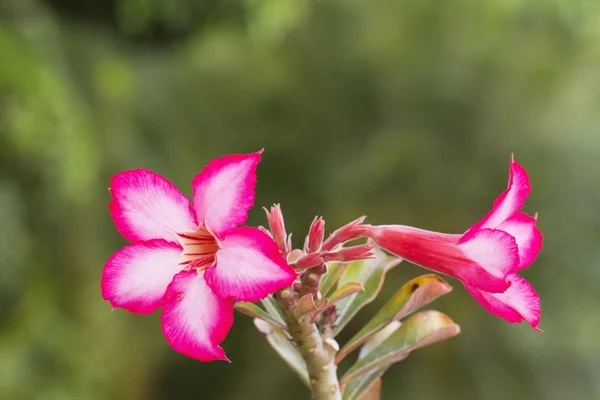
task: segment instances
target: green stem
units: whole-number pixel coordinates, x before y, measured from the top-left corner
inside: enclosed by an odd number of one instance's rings
[[[285,289],[277,297],[280,304],[285,312],[288,329],[298,348],[306,364],[313,400],[340,400],[342,399],[337,376],[337,368],[334,361],[335,355],[339,349],[336,342],[332,339],[324,339],[320,334],[316,324],[311,322],[311,318],[302,318],[298,320],[292,310],[293,299],[290,297],[294,295]]]

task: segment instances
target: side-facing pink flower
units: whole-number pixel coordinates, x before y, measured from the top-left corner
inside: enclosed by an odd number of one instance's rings
[[[268,235],[256,228],[240,225],[244,223],[255,199],[256,168],[261,159],[259,153],[229,155],[211,161],[193,180],[193,209],[188,200],[172,183],[152,171],[141,169],[122,172],[112,178],[110,191],[113,199],[109,208],[117,229],[131,244],[114,253],[104,267],[101,284],[102,296],[114,306],[139,314],[150,313],[162,307],[162,328],[167,340],[175,350],[201,361],[227,360],[224,351],[219,345],[225,338],[233,322],[233,301],[255,301],[291,284],[297,275],[281,255],[276,243]]]
[[[535,225],[537,219],[519,211],[531,190],[528,176],[525,170],[511,156],[508,187],[494,202],[492,210],[481,220],[462,235],[438,233],[400,225],[378,226],[368,226],[366,234],[374,240],[376,244],[396,255],[423,267],[452,276],[462,281],[468,292],[488,311],[512,323],[526,321],[536,330],[540,319],[540,303],[538,295],[530,284],[521,277],[516,272],[529,266],[535,259],[542,245],[542,235]]]

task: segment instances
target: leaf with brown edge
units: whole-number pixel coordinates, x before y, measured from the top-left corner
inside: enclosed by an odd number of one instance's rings
[[[378,346],[356,362],[344,375],[341,381],[347,383],[365,374],[369,374],[378,369],[388,367],[392,364],[403,359],[412,351],[457,335],[460,331],[460,327],[447,316],[440,312],[431,310],[418,313],[410,317],[396,330]]]
[[[255,319],[254,322],[258,330],[266,336],[268,342],[284,361],[297,373],[301,380],[306,386],[310,387],[308,374],[305,362],[299,352],[283,330],[259,319]]]
[[[427,274],[416,278],[403,285],[365,326],[345,344],[336,357],[336,364],[340,363],[342,359],[368,340],[372,336],[391,322],[401,319],[414,312],[441,296],[450,292],[452,288],[447,282],[437,275],[431,274]]]
[[[276,319],[264,310],[256,305],[250,302],[238,302],[233,306],[236,310],[246,315],[251,317],[260,319],[280,328],[286,329],[285,325]]]
[[[329,297],[336,287],[338,281],[344,272],[347,267],[348,263],[336,262],[327,262],[326,265],[327,271],[321,278],[319,290],[323,297]]]
[[[315,321],[319,314],[333,306],[338,302],[348,297],[353,294],[364,291],[363,285],[357,282],[350,282],[343,285],[339,288],[334,291],[328,299],[324,299],[323,306],[313,317],[313,322]]]
[[[389,367],[385,366],[373,370],[368,373],[358,376],[341,386],[342,394],[344,400],[356,400],[379,399],[382,381],[381,377]],[[399,321],[394,321],[371,337],[361,349],[358,359],[364,358],[367,354],[378,346],[402,325]]]
[[[341,300],[336,304],[338,316],[334,330],[334,336],[338,334],[356,314],[362,308],[374,300],[381,290],[386,272],[401,262],[403,259],[389,256],[382,251],[376,248],[374,258],[349,263],[338,283],[339,288],[350,282],[357,282],[363,285],[364,291],[350,296]]]
[[[365,290],[364,286],[358,282],[349,282],[336,289],[329,297],[329,303],[332,304],[336,303],[349,296],[356,293],[361,292]]]
[[[315,319],[321,311],[325,310],[329,304],[329,300],[325,298],[315,303],[314,298],[312,293],[308,293],[301,298],[298,302],[294,312],[299,322],[308,317],[311,317],[311,319]]]

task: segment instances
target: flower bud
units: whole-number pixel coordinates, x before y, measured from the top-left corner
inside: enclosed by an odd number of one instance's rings
[[[287,236],[286,234],[284,221],[280,205],[275,203],[271,208],[270,212],[265,208],[263,208],[265,211],[269,225],[272,237],[277,244],[281,252],[285,256],[283,257],[287,256],[289,250],[286,245]]]
[[[320,217],[315,217],[310,227],[308,236],[306,237],[304,249],[307,254],[315,252],[319,250],[323,242],[324,237],[324,233],[325,221]]]
[[[293,266],[297,270],[303,270],[315,267],[319,265],[325,263],[321,253],[312,253],[300,258]]]
[[[359,218],[340,228],[331,234],[321,247],[321,250],[328,251],[335,249],[336,247],[345,243],[352,240],[357,239],[363,236],[365,231],[364,226],[360,225],[366,217],[364,216]]]
[[[371,244],[365,244],[361,245],[343,248],[336,252],[330,252],[323,255],[323,259],[326,261],[335,261],[348,262],[372,258],[374,255],[373,251],[375,247]]]

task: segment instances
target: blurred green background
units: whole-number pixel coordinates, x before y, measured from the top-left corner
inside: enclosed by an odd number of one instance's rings
[[[416,352],[384,376],[384,399],[600,399],[600,249],[600,2],[572,0],[245,0],[0,0],[0,399],[13,400],[307,399],[309,394],[242,314],[223,345],[233,363],[199,363],[172,351],[161,335],[158,313],[143,317],[112,309],[100,296],[99,284],[103,263],[126,242],[116,233],[107,209],[109,177],[124,169],[143,167],[161,173],[190,195],[190,180],[212,157],[266,148],[259,170],[256,207],[251,211],[249,224],[266,224],[260,207],[280,201],[298,247],[314,214],[324,215],[330,231],[365,213],[371,223],[401,223],[444,232],[461,232],[479,219],[506,185],[509,156],[513,152],[531,175],[533,191],[525,211],[540,213],[539,224],[544,234],[544,250],[525,275],[542,297],[542,334],[489,315],[457,284],[454,292],[431,305],[450,315],[464,330],[457,338]],[[403,282],[425,271],[404,262],[390,274],[382,293],[341,336],[347,339]]]

